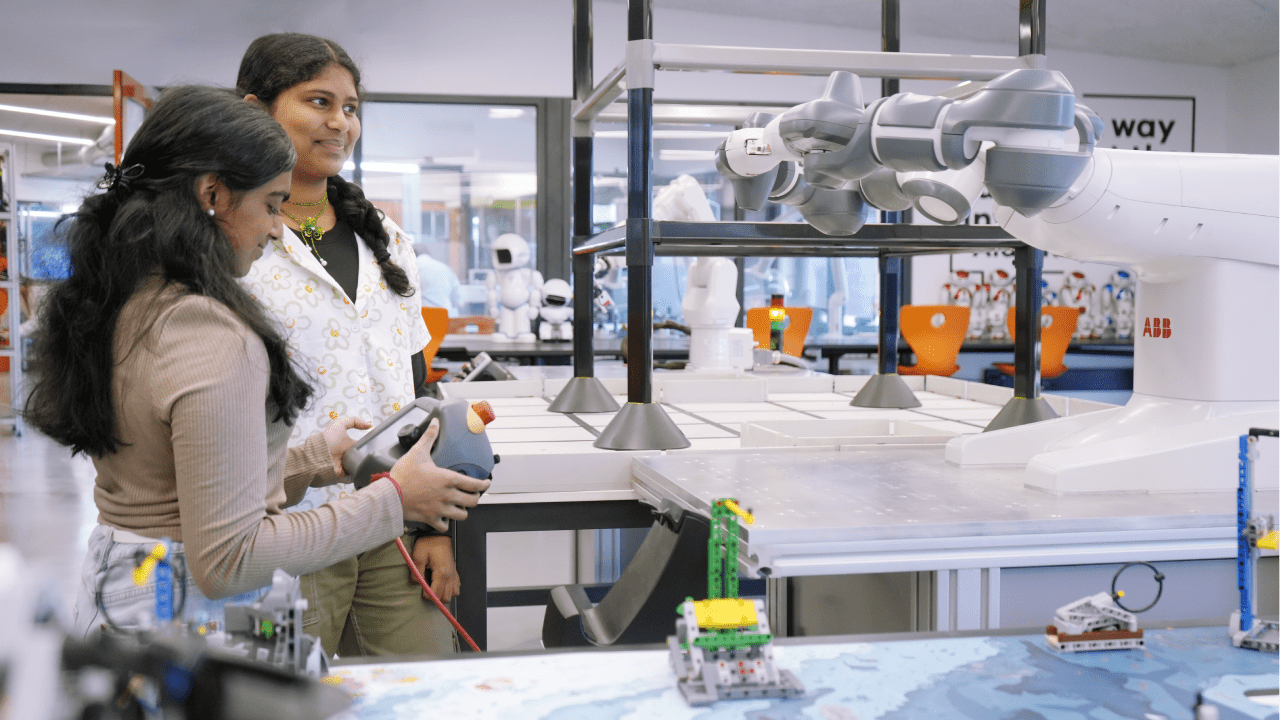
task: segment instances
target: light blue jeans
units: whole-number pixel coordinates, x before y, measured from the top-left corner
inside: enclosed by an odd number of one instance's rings
[[[139,560],[151,551],[157,541],[143,542],[119,541],[121,533],[108,526],[98,524],[90,536],[73,615],[73,637],[84,638],[111,625],[121,629],[146,629],[156,627],[156,584],[154,571],[149,581],[140,586],[134,583],[133,571]],[[171,543],[170,563],[173,569],[173,598],[175,618],[201,623],[216,621],[221,626],[224,622],[224,606],[254,603],[270,589],[264,588],[213,601],[203,595],[189,574],[183,543]]]

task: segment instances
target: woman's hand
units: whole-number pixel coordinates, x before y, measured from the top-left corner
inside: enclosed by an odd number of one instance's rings
[[[457,572],[451,539],[447,536],[426,536],[416,538],[412,553],[412,557],[420,572],[425,576],[427,571],[431,571],[431,589],[441,601],[447,603],[460,593],[460,578]],[[423,596],[428,597],[424,589]]]
[[[434,418],[417,443],[399,459],[391,469],[391,476],[400,484],[403,497],[404,520],[425,523],[445,533],[448,528],[447,520],[461,521],[467,518],[466,508],[473,507],[478,503],[479,493],[488,489],[491,481],[474,479],[453,471],[436,466],[430,453],[439,432],[439,420]]]
[[[371,423],[355,417],[341,417],[332,421],[322,433],[329,451],[333,460],[335,472],[338,477],[345,477],[345,471],[342,464],[342,458],[346,451],[352,447],[356,441],[349,436],[347,431],[351,429],[367,430],[372,427]]]

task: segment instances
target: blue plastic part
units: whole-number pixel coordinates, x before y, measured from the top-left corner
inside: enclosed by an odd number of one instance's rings
[[[165,684],[169,696],[180,702],[184,702],[191,693],[193,685],[193,677],[191,671],[186,668],[176,665],[172,665],[165,671]]]
[[[157,620],[161,623],[168,623],[173,619],[174,603],[172,566],[166,561],[157,562],[155,570],[156,586],[155,594],[156,600],[156,612]]]
[[[1240,622],[1239,629],[1246,632],[1253,627],[1253,610],[1252,606],[1253,590],[1253,548],[1248,535],[1248,523],[1251,516],[1252,484],[1252,468],[1249,456],[1249,440],[1250,436],[1246,434],[1240,437],[1239,468],[1239,483],[1237,493],[1237,574],[1240,597]]]

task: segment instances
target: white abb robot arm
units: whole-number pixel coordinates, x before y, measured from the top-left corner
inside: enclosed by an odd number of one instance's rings
[[[685,369],[704,372],[725,371],[734,372],[752,368],[754,340],[750,330],[734,327],[740,308],[736,293],[738,273],[734,262],[725,257],[696,257],[687,268],[687,284],[682,306],[685,323],[690,327],[690,360]],[[706,196],[695,178],[682,174],[658,192],[653,205],[653,218],[662,221],[711,222],[716,220]]]
[[[962,465],[1027,465],[1026,484],[1055,493],[1135,491],[1208,491],[1234,488],[1230,464],[1236,439],[1251,427],[1274,427],[1280,420],[1280,377],[1277,340],[1280,251],[1280,161],[1274,156],[1138,152],[1093,147],[1102,123],[1075,100],[1074,92],[1060,72],[1016,69],[962,100],[902,93],[862,108],[855,83],[834,73],[823,98],[790,109],[761,127],[735,131],[718,152],[720,170],[748,200],[776,187],[782,163],[803,162],[803,176],[810,186],[858,194],[862,201],[890,210],[906,196],[920,211],[954,209],[961,220],[984,183],[997,205],[996,220],[1012,235],[1034,247],[1069,258],[1127,266],[1137,277],[1133,398],[1123,407],[957,438],[948,444],[947,459]],[[820,230],[840,224],[806,216]]]

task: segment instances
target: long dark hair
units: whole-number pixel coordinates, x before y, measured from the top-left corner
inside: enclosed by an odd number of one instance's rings
[[[360,71],[349,55],[336,43],[327,39],[300,33],[280,33],[262,36],[252,42],[242,59],[238,74],[236,88],[242,95],[253,95],[271,109],[281,93],[296,85],[313,79],[331,65],[336,65],[350,72],[358,92],[362,94]],[[328,197],[339,219],[345,222],[363,238],[374,254],[388,287],[398,295],[407,297],[413,294],[407,275],[391,258],[388,247],[390,239],[382,223],[383,213],[367,200],[360,187],[336,175],[328,178],[327,187]]]
[[[115,333],[122,308],[148,276],[156,272],[186,293],[205,296],[224,304],[264,342],[270,363],[269,399],[279,420],[293,421],[314,390],[291,363],[284,340],[257,301],[237,282],[235,254],[216,220],[203,213],[197,193],[198,179],[212,172],[233,194],[233,203],[243,194],[292,169],[297,156],[286,133],[266,112],[229,90],[187,85],[167,90],[133,137],[121,163],[121,175],[106,191],[88,196],[77,212],[63,218],[71,265],[70,277],[53,288],[41,308],[34,349],[41,366],[25,406],[25,418],[35,427],[72,450],[98,456],[115,452],[121,445],[112,397]]]

